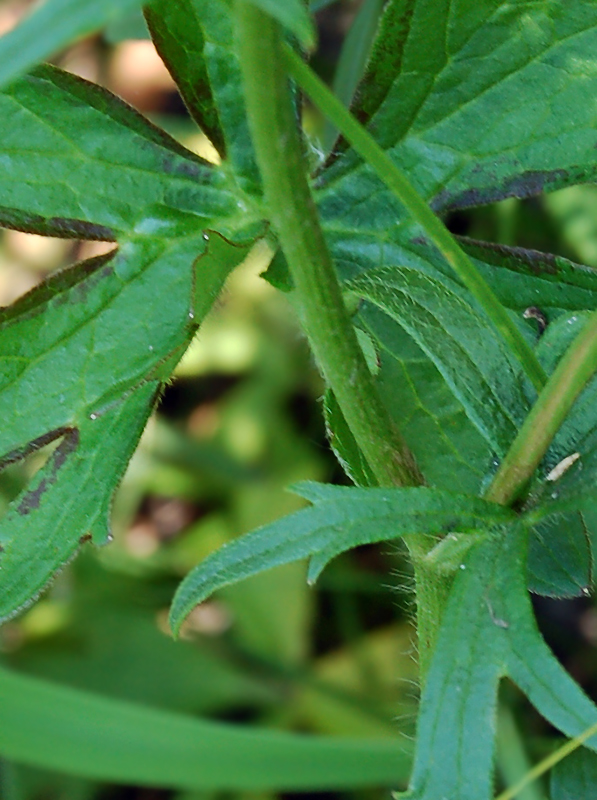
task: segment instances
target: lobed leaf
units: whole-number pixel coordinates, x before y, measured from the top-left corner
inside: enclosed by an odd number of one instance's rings
[[[580,93],[593,91],[593,42],[597,37],[597,12],[583,0],[534,7],[498,2],[389,0],[362,83],[357,90],[353,111],[437,211],[488,202],[508,196],[526,196],[571,183],[591,180],[595,172],[593,110],[580,100]],[[316,195],[328,239],[341,278],[348,283],[373,270],[402,268],[454,287],[452,270],[366,163],[341,144],[339,153],[316,180]],[[368,327],[384,330],[377,345],[390,356],[383,358],[378,382],[400,392],[397,400],[387,391],[388,405],[432,483],[445,487],[451,470],[434,470],[431,453],[435,450],[446,460],[451,449],[456,456],[459,472],[477,492],[494,468],[495,446],[485,447],[478,436],[479,420],[466,424],[461,386],[450,406],[444,401],[440,414],[435,413],[439,355],[430,356],[430,337],[424,331],[413,348],[397,325],[390,326],[366,308]],[[527,251],[465,241],[463,245],[501,301],[516,313],[529,338],[536,335],[531,323],[519,318],[530,305],[546,306],[550,321],[563,311],[595,307],[596,272],[561,259]],[[425,364],[420,339],[427,339]],[[399,387],[398,374],[406,380],[408,388]],[[407,424],[401,423],[406,402]],[[474,466],[469,471],[464,464],[467,458]],[[412,417],[413,436],[407,431]]]
[[[466,0],[450,3],[445,0],[395,0],[388,9],[363,87],[363,97],[371,80],[379,80],[379,89],[361,113],[377,139],[406,171],[413,174],[418,189],[440,211],[491,202],[509,196],[525,197],[571,184],[595,180],[595,110],[582,99],[595,93],[594,53],[597,40],[597,12],[590,0],[578,0],[531,7],[494,0],[481,4]],[[325,182],[335,179],[355,167],[358,161],[350,152],[336,163]],[[396,34],[396,45],[390,54],[387,42]],[[363,177],[368,168],[360,166]]]
[[[357,91],[353,111],[439,213],[512,196],[527,196],[568,184],[592,180],[595,170],[593,111],[580,106],[580,91],[592,91],[591,45],[597,36],[597,15],[582,0],[572,5],[559,2],[533,9],[501,3],[431,3],[426,0],[396,0],[387,4],[362,84]],[[469,343],[485,342],[481,329],[487,325],[482,314],[473,328],[467,320],[477,315],[476,305],[456,286],[451,269],[361,158],[342,144],[317,181],[318,202],[338,269],[348,288],[361,292],[360,283],[376,275],[376,297],[359,310],[358,325],[365,324],[382,352],[379,387],[429,482],[445,488],[463,481],[468,491],[479,491],[487,482],[533,397],[501,358],[494,359],[485,346],[475,354]],[[597,272],[562,259],[530,251],[462,240],[463,245],[501,301],[516,314],[520,325],[530,339],[538,334],[521,316],[528,306],[540,306],[551,324],[566,311],[594,308]],[[585,590],[592,577],[592,521],[585,511],[545,522],[533,537],[529,570],[533,589],[557,595],[573,595]],[[470,306],[456,332],[454,348],[437,327],[412,300],[409,284],[435,282],[424,302],[448,289]],[[573,450],[562,440],[551,449],[542,468],[543,476]],[[436,393],[443,379],[454,396],[449,402]],[[486,403],[487,380],[497,391]],[[385,272],[396,272],[396,280],[385,281]],[[583,424],[591,426],[587,403]],[[574,441],[583,441],[573,424]]]
[[[177,83],[182,96],[192,116],[214,145],[222,158],[228,161],[233,171],[235,181],[240,181],[247,191],[258,192],[260,184],[259,172],[255,161],[245,108],[240,67],[234,45],[233,20],[229,4],[224,0],[183,0],[173,3],[163,0],[152,0],[144,10],[154,43]]]
[[[112,256],[85,262],[49,280],[0,314],[0,416],[13,422],[0,431],[0,468],[15,462],[49,442],[60,439],[60,445],[29,486],[12,503],[0,524],[0,566],[1,570],[0,621],[13,616],[43,589],[55,571],[89,538],[99,545],[108,541],[110,501],[152,409],[161,383],[168,378],[230,271],[248,252],[248,247],[234,247],[219,236],[207,234],[185,240],[139,240],[125,244]],[[155,286],[168,286],[167,293],[156,294]]]
[[[254,531],[224,546],[211,555],[186,577],[177,590],[170,612],[171,626],[176,633],[192,608],[218,589],[278,565],[310,557],[309,580],[313,583],[330,560],[345,551],[359,545],[398,538],[407,534],[436,534],[474,530],[511,518],[513,512],[475,497],[447,493],[422,487],[387,490],[338,487],[312,483],[300,483],[293,490],[311,502],[312,506]]]
[[[0,187],[0,225],[45,235],[93,239],[114,240],[124,233],[143,233],[156,236],[188,235],[238,213],[237,200],[221,176],[208,163],[191,153],[124,103],[100,87],[57,69],[44,65],[0,92],[0,131],[2,135]]]
[[[579,735],[596,721],[597,709],[562,667],[546,645],[538,631],[526,589],[526,531],[510,527],[489,534],[470,548],[454,581],[424,688],[419,719],[415,764],[409,792],[405,796],[414,800],[436,800],[439,796],[463,800],[489,800],[493,795],[492,772],[498,684],[501,678],[509,676],[550,723],[569,736]],[[587,745],[597,749],[597,737],[592,737]]]

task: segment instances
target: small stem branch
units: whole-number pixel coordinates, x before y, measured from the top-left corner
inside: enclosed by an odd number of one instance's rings
[[[321,229],[306,177],[304,154],[288,89],[280,32],[277,24],[257,8],[241,0],[236,5],[237,36],[250,126],[271,219],[284,251],[295,284],[307,334],[319,365],[337,400],[351,430],[381,486],[417,485],[423,481],[411,454],[383,404],[368,368],[346,308],[330,254]]]
[[[509,506],[521,493],[545,454],[556,433],[566,418],[577,398],[597,369],[597,312],[594,312],[584,328],[563,356],[525,421],[486,493],[486,499]]]
[[[359,155],[369,164],[383,182],[401,202],[414,220],[419,224],[484,310],[519,362],[538,393],[546,383],[546,376],[534,352],[511,319],[503,306],[473,264],[441,221],[432,211],[398,167],[363,127],[303,61],[288,47],[284,47],[284,58],[289,72],[301,88],[328,119],[332,121]]]

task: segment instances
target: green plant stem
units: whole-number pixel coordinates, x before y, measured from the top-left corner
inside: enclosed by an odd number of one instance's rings
[[[511,505],[521,493],[545,454],[556,433],[567,416],[580,393],[597,369],[597,312],[594,312],[583,329],[561,359],[522,426],[486,493],[486,499],[505,505]]]
[[[245,92],[245,100],[257,159],[260,169],[271,220],[288,262],[295,286],[306,332],[318,363],[339,404],[349,427],[382,487],[421,485],[423,479],[410,452],[382,402],[355,335],[307,181],[305,158],[290,97],[280,30],[274,21],[249,3],[236,0],[236,32]],[[446,596],[434,573],[424,563],[424,556],[435,543],[431,537],[411,536],[406,540],[415,565],[421,674],[426,670]]]
[[[307,334],[319,365],[339,404],[349,426],[380,484],[384,486],[407,486],[421,483],[422,479],[412,456],[382,403],[360,347],[350,318],[346,309],[331,257],[321,229],[306,177],[304,155],[288,90],[279,30],[275,22],[243,0],[237,3],[237,28],[248,115],[272,224],[279,238],[292,274]]]
[[[414,220],[419,224],[484,310],[521,365],[537,392],[542,389],[546,381],[546,376],[535,354],[489,286],[439,218],[433,212],[401,171],[365,129],[292,49],[286,46],[283,51],[287,69],[301,88],[328,119],[336,126],[351,145],[373,169],[379,177],[404,206]]]

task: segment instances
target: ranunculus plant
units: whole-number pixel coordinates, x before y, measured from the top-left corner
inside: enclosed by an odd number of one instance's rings
[[[202,161],[107,91],[51,66],[30,66],[61,45],[136,4],[49,0],[0,44],[0,225],[43,235],[115,242],[114,252],[58,273],[0,314],[0,469],[56,440],[56,450],[0,522],[0,618],[9,619],[31,603],[84,542],[107,543],[111,499],[158,396],[232,269],[265,236],[278,251],[265,278],[291,295],[327,386],[324,407],[330,444],[355,487],[303,483],[294,488],[311,506],[234,541],[204,560],[183,580],[170,609],[174,633],[192,608],[218,588],[290,560],[309,559],[309,581],[314,581],[332,558],[355,545],[403,538],[415,572],[418,646],[422,690],[414,766],[407,796],[413,800],[488,800],[492,796],[497,694],[501,679],[509,677],[556,729],[597,749],[597,709],[555,659],[537,629],[528,592],[566,598],[591,593],[597,516],[597,272],[553,255],[453,237],[442,222],[448,212],[593,181],[597,174],[597,4],[584,0],[521,3],[501,0],[387,0],[349,110],[313,73],[306,58],[315,45],[312,21],[300,0],[152,0],[143,7],[150,33],[193,118],[222,157],[219,167]],[[359,786],[391,781],[391,748],[383,744],[266,738],[204,726],[206,768],[218,735],[230,754],[226,770],[246,770],[247,789],[260,784],[243,759],[269,758],[280,787]],[[307,95],[339,135],[316,171],[300,126],[300,93]],[[14,745],[21,722],[14,675],[0,673],[0,752],[23,759],[28,743]],[[553,772],[553,800],[584,796],[597,762],[584,748]],[[89,774],[123,774],[89,756]],[[130,735],[145,743],[145,724],[136,717]],[[58,709],[87,701],[53,695]],[[164,763],[177,757],[175,747],[160,753]],[[121,708],[106,709],[126,726]]]

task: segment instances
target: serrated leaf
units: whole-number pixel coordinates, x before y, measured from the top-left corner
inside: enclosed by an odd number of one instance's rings
[[[91,34],[124,16],[141,5],[141,0],[47,0],[36,5],[33,11],[14,29],[0,38],[0,85],[12,80],[35,64],[46,59],[78,38]]]
[[[416,188],[440,211],[491,202],[509,196],[526,197],[563,186],[594,180],[596,166],[594,155],[596,110],[582,98],[595,92],[594,52],[597,41],[597,9],[587,0],[536,6],[512,5],[495,0],[481,4],[466,0],[455,3],[415,0],[393,3],[386,16],[398,32],[396,47],[378,70],[382,76],[379,94],[364,114],[375,136],[405,170],[412,172],[415,164],[425,165],[413,172]],[[337,162],[332,174],[342,174],[357,161],[349,154]],[[388,36],[382,25],[381,37]]]
[[[586,748],[580,748],[558,763],[552,771],[550,784],[551,794],[551,800],[597,800],[597,755]]]
[[[234,47],[232,17],[229,5],[225,0],[182,0],[174,4],[168,0],[154,0],[144,9],[154,43],[177,83],[182,96],[191,114],[223,158],[228,159],[237,176],[246,178],[252,186],[259,186],[259,173],[255,162],[245,110],[240,67]]]
[[[57,69],[46,66],[38,68],[0,93],[1,172],[0,177],[0,225],[47,235],[110,240],[125,232],[162,236],[189,234],[218,220],[238,214],[237,200],[213,167],[188,151],[125,104],[100,87]]]
[[[249,247],[234,247],[216,234],[180,240],[139,240],[123,245],[111,259],[103,257],[58,274],[0,314],[0,416],[13,421],[0,432],[0,467],[13,463],[47,442],[60,438],[61,444],[27,489],[13,501],[6,516],[0,522],[0,621],[14,615],[43,589],[54,572],[73,555],[81,541],[90,537],[98,545],[108,541],[110,502],[155,401],[160,384],[168,378],[228,274],[247,252]],[[167,287],[168,292],[156,292],[156,287]]]
[[[418,726],[417,753],[408,798],[415,800],[436,800],[441,797],[463,800],[489,800],[493,796],[492,775],[497,694],[500,679],[508,675],[550,723],[569,736],[579,735],[596,721],[597,709],[556,660],[538,632],[526,588],[525,531],[513,527],[490,534],[470,548],[454,581],[425,683]],[[590,745],[597,747],[597,740],[594,736]]]
[[[105,782],[187,790],[298,790],[345,789],[394,784],[401,781],[410,759],[403,745],[390,740],[314,737],[271,730],[262,730],[197,719],[54,684],[0,668],[0,705],[2,712],[0,731],[0,754],[7,759]]]
[[[595,80],[591,65],[592,41],[597,35],[597,12],[585,2],[557,2],[528,9],[525,5],[494,2],[480,4],[462,0],[452,3],[423,0],[396,0],[388,3],[361,87],[357,91],[353,112],[368,125],[371,133],[437,211],[489,201],[510,195],[525,196],[579,180],[593,179],[595,136],[588,118],[595,111],[572,99]],[[339,274],[346,283],[371,270],[400,267],[443,281],[453,280],[451,268],[408,217],[402,206],[358,155],[348,149],[317,178],[316,196]],[[595,272],[556,258],[475,243],[477,265],[501,300],[513,311],[529,339],[537,335],[532,322],[519,319],[527,306],[546,304],[549,316],[576,308],[595,307]],[[436,368],[418,363],[402,336],[392,343],[387,336],[382,346],[392,354],[392,359],[383,359],[379,382],[396,385],[395,375],[400,370],[410,385],[401,395],[416,398],[417,432],[409,441],[425,473],[434,449],[447,456],[447,441],[453,442],[460,462],[469,454],[475,470],[461,469],[470,481],[484,461],[486,478],[493,468],[494,448],[480,446],[477,431],[467,424],[455,429],[429,412],[438,383]],[[389,398],[388,406],[397,420],[403,416],[401,405]],[[453,409],[456,419],[463,420],[461,395]],[[553,70],[554,64],[575,63],[571,71]],[[440,469],[429,480],[442,480]],[[540,92],[534,89],[540,71]],[[566,148],[574,140],[574,150]]]
[[[398,538],[406,534],[437,534],[455,531],[464,532],[510,518],[513,514],[509,510],[474,497],[453,494],[423,487],[387,490],[338,487],[303,482],[294,487],[295,491],[313,504],[308,508],[256,530],[220,548],[188,575],[178,589],[171,608],[170,617],[173,630],[178,631],[182,622],[191,609],[217,589],[278,565],[310,557],[309,580],[313,582],[329,561],[339,554],[358,545]]]

